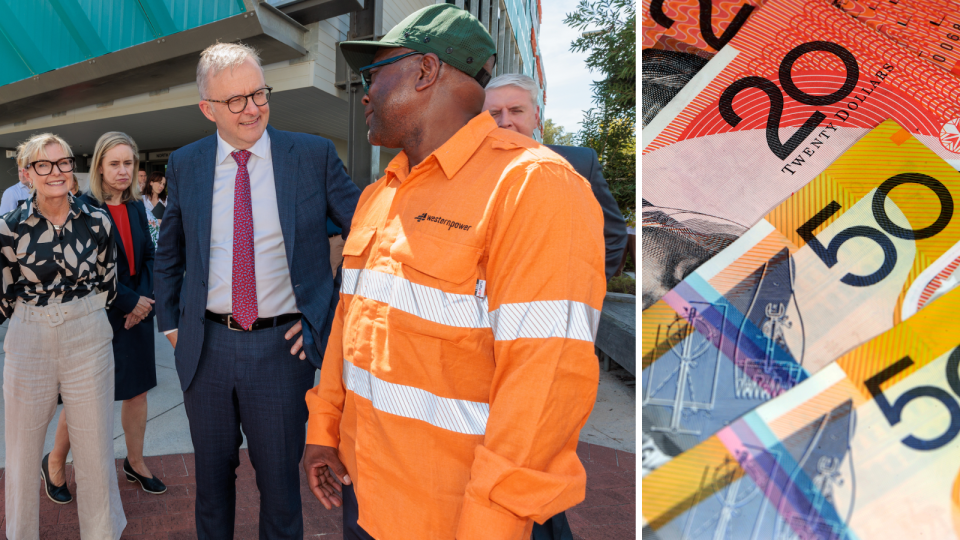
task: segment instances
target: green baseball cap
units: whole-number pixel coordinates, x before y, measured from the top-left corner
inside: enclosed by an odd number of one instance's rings
[[[340,43],[340,49],[349,66],[359,74],[360,69],[373,63],[379,48],[408,48],[418,52],[437,54],[440,60],[475,78],[484,88],[491,75],[482,69],[487,60],[496,54],[496,46],[492,38],[479,20],[466,11],[451,4],[435,4],[416,11],[394,27],[379,41],[346,41]]]

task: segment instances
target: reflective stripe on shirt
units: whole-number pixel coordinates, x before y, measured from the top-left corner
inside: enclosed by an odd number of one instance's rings
[[[523,338],[546,338],[557,337],[583,340],[590,342],[595,341],[600,315],[600,311],[580,302],[566,300],[540,301],[502,305],[494,311],[487,313],[487,300],[476,296],[447,293],[437,289],[413,283],[403,278],[373,270],[344,269],[341,290],[343,294],[356,295],[385,303],[394,308],[429,321],[461,328],[493,328],[496,341],[502,341]]]
[[[394,308],[432,322],[462,328],[489,328],[487,300],[470,295],[447,293],[435,288],[413,283],[401,277],[372,270],[344,269],[341,290],[342,294],[353,294],[387,304]]]
[[[555,300],[508,304],[504,304],[490,313],[490,321],[497,341],[511,340],[521,338],[567,338],[594,342],[600,318],[600,311],[580,302],[565,300]]]
[[[484,435],[489,414],[489,404],[441,397],[424,390],[413,387],[383,381],[364,369],[354,366],[350,361],[343,359],[343,380],[347,389],[370,401],[375,409],[388,413],[425,422],[436,427],[467,435]]]

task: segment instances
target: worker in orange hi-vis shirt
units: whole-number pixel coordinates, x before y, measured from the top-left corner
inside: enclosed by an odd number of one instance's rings
[[[605,290],[603,217],[588,183],[559,156],[530,138],[499,128],[489,113],[482,113],[485,85],[495,62],[495,43],[476,18],[450,4],[437,4],[414,13],[377,42],[342,42],[341,51],[368,91],[363,100],[371,144],[402,149],[381,178],[363,192],[345,245],[341,294],[318,385],[305,396],[310,412],[303,465],[313,494],[328,508],[343,505],[344,539],[529,539],[533,525],[583,501],[587,475],[575,452],[579,433],[595,403],[599,373],[593,345]]]

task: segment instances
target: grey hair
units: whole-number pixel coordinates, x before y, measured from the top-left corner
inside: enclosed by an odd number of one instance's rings
[[[206,48],[201,54],[196,73],[196,77],[201,99],[209,97],[206,93],[209,77],[217,75],[228,68],[232,69],[239,66],[249,58],[253,58],[263,72],[261,60],[256,50],[249,46],[242,43],[222,43],[218,42]]]
[[[499,87],[512,86],[518,87],[530,93],[532,103],[538,107],[538,100],[539,92],[535,80],[528,76],[523,74],[503,74],[492,79],[487,85],[485,89],[488,91]]]

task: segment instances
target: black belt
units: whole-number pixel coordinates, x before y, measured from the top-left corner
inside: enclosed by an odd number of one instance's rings
[[[276,327],[293,321],[300,320],[302,314],[298,313],[291,313],[273,317],[261,318],[256,319],[251,326],[250,331]],[[208,310],[204,312],[206,319],[222,324],[235,331],[245,331],[232,316],[232,314],[217,314]]]

